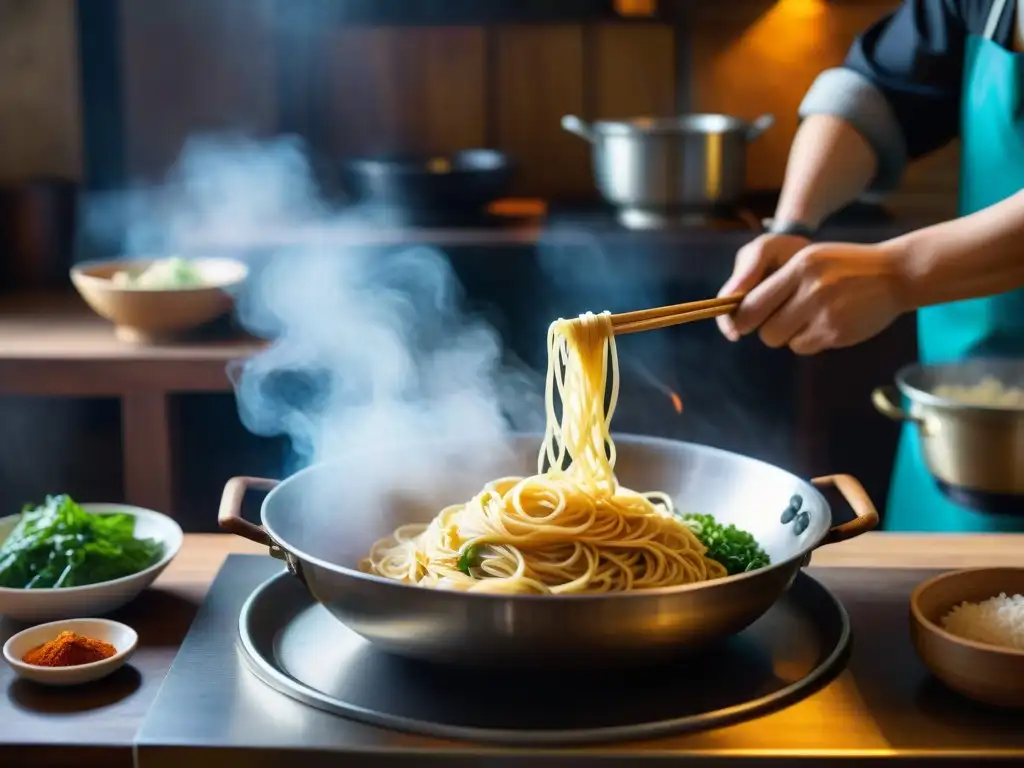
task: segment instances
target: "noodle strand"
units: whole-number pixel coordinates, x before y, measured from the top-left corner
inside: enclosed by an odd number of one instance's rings
[[[554,321],[548,331],[548,366],[545,385],[546,429],[539,453],[537,474],[529,477],[506,477],[491,481],[470,501],[444,508],[429,524],[400,526],[391,536],[376,543],[360,567],[367,572],[419,586],[501,594],[570,594],[620,592],[694,583],[726,576],[725,566],[710,558],[692,530],[675,517],[672,499],[661,491],[643,494],[619,486],[614,473],[616,450],[609,430],[619,394],[619,372],[615,340],[609,315],[588,313],[576,319]],[[556,399],[562,404],[560,418],[556,408]]]

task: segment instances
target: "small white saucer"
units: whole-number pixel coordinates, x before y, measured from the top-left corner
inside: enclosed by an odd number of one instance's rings
[[[35,626],[19,632],[8,639],[2,649],[4,658],[17,675],[41,684],[53,686],[72,686],[97,680],[111,674],[128,660],[137,646],[138,636],[134,630],[126,625],[113,620],[97,618],[82,618],[57,621]],[[87,664],[65,667],[46,667],[27,664],[21,660],[28,651],[54,639],[63,631],[70,631],[80,635],[109,643],[115,647],[117,653],[109,658]]]

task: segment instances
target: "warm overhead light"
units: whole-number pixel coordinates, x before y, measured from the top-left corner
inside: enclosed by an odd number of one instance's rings
[[[776,6],[784,6],[786,10],[789,10],[797,12],[802,11],[811,11],[823,8],[824,6],[828,5],[829,0],[777,0]]]
[[[627,17],[645,17],[654,16],[657,11],[657,0],[614,0],[614,6],[615,10],[619,15]]]

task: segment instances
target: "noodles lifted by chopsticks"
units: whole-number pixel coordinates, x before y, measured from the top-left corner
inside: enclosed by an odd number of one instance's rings
[[[609,430],[618,395],[619,377],[616,350],[609,314],[586,314],[574,320],[557,320],[549,327],[546,396],[547,422],[536,475],[524,478],[507,476],[489,483],[469,502],[446,507],[430,524],[400,526],[392,536],[376,543],[360,567],[367,572],[419,586],[493,593],[573,594],[629,591],[693,583],[725,576],[725,567],[706,556],[706,549],[686,525],[674,516],[671,498],[661,493],[642,494],[619,486],[614,474],[616,451]],[[563,404],[560,421],[555,406],[555,389]],[[605,405],[609,377],[611,389],[607,411]]]

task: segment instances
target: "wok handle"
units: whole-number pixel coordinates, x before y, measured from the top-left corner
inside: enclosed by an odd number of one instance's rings
[[[218,526],[225,531],[269,547],[274,547],[274,542],[262,528],[243,519],[241,515],[241,505],[247,491],[251,489],[269,491],[278,485],[279,481],[261,478],[240,476],[229,479],[225,485],[218,512]]]
[[[850,474],[838,474],[815,478],[810,481],[817,488],[835,487],[856,515],[854,519],[840,525],[832,527],[824,543],[833,543],[853,538],[876,528],[879,522],[879,516],[876,508],[861,483]]]

